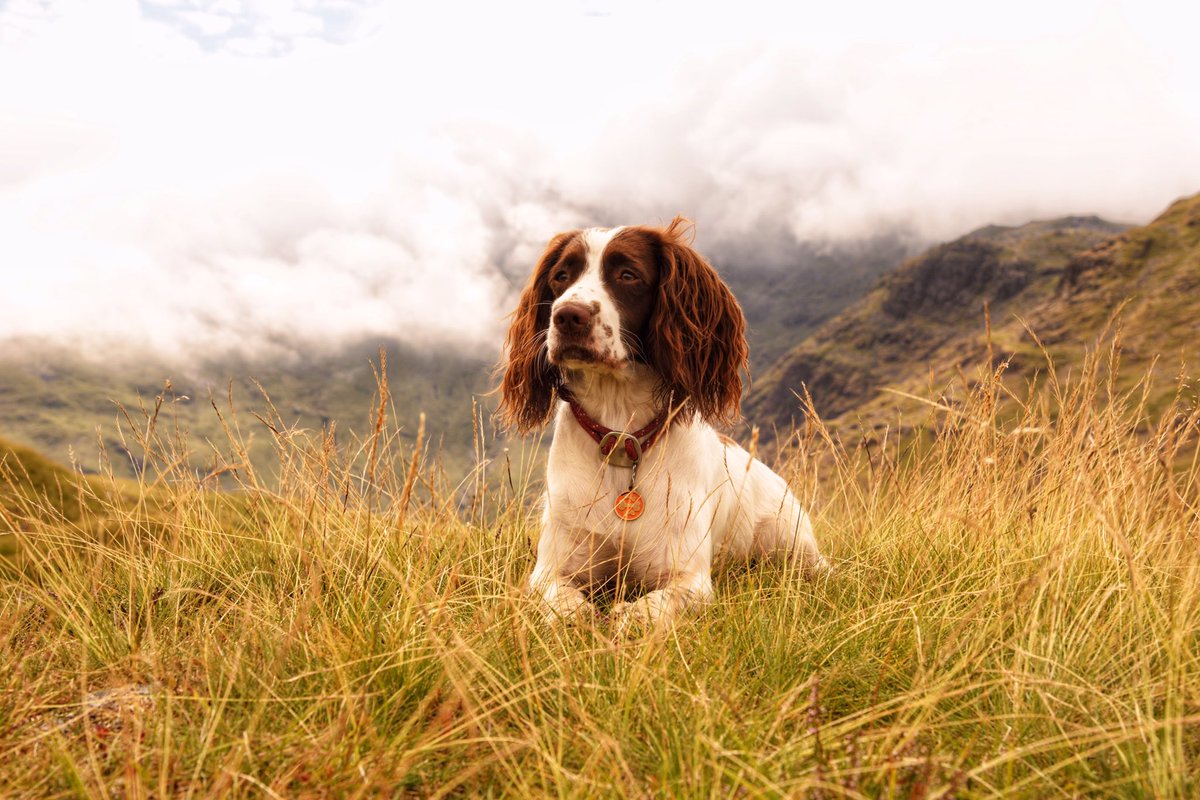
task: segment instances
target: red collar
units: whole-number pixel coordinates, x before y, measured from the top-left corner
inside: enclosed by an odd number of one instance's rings
[[[561,398],[568,403],[575,418],[579,424],[600,446],[601,457],[615,466],[629,467],[636,465],[641,457],[654,443],[666,426],[668,415],[666,410],[659,413],[649,424],[638,430],[631,433],[614,430],[602,425],[591,418],[568,390],[561,388],[559,392]],[[613,455],[619,443],[623,446],[624,452]]]

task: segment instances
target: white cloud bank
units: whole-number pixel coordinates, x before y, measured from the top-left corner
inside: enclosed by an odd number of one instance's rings
[[[764,261],[777,261],[790,240],[856,238],[894,227],[941,239],[987,223],[1087,212],[1142,222],[1175,196],[1200,190],[1200,53],[1191,40],[1200,12],[1172,6],[1021,3],[983,12],[962,3],[816,9],[656,3],[395,4],[306,0],[12,0],[0,8],[0,338],[71,340],[104,355],[116,340],[133,350],[258,349],[274,341],[316,344],[369,334],[494,348],[515,288],[548,235],[569,225],[660,220],[682,210],[700,221],[700,244],[717,252],[762,252]]]

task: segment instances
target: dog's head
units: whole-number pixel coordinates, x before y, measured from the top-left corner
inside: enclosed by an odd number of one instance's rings
[[[554,237],[539,260],[515,310],[506,340],[499,416],[506,425],[523,432],[541,426],[549,415],[553,393],[562,381],[563,370],[600,370],[619,373],[634,363],[644,363],[657,374],[659,403],[681,405],[685,419],[693,412],[713,424],[727,424],[737,417],[748,351],[744,316],[735,298],[713,268],[690,245],[691,222],[677,216],[666,229],[643,226],[569,231]]]

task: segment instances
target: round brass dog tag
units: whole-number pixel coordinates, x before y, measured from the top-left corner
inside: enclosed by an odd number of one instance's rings
[[[644,501],[640,494],[636,491],[631,489],[619,495],[614,506],[614,513],[623,520],[627,521],[631,521],[635,520],[641,516],[644,510]]]

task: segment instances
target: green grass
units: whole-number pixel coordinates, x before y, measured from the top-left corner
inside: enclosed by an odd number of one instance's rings
[[[253,421],[252,413],[267,414],[268,398],[278,398],[278,415],[290,426],[320,430],[336,420],[341,437],[370,430],[374,421],[365,402],[376,384],[371,361],[377,362],[381,343],[365,341],[274,359],[229,356],[183,365],[150,358],[136,359],[121,354],[112,363],[100,365],[63,350],[30,348],[21,353],[0,354],[0,437],[38,449],[56,460],[76,464],[89,473],[112,469],[119,477],[134,478],[140,468],[139,453],[118,435],[117,421],[124,421],[123,409],[136,413],[162,396],[171,407],[171,417],[190,434],[192,469],[207,472],[213,460],[206,439],[219,443],[226,438],[212,404],[226,410],[231,399],[247,420]],[[472,397],[486,390],[492,361],[486,357],[433,348],[427,351],[394,342],[385,344],[389,388],[401,437],[412,444],[420,414],[426,413],[429,438],[442,447],[450,469],[461,476],[470,469]],[[248,426],[243,446],[251,460],[269,470],[276,457],[271,434],[264,427]]]
[[[17,796],[91,796],[934,797],[1194,797],[1200,790],[1200,488],[1196,411],[1178,404],[1149,419],[1138,392],[1120,394],[1109,351],[1061,380],[1052,372],[1019,418],[997,418],[1002,381],[981,375],[974,392],[903,451],[885,437],[847,453],[815,419],[791,439],[780,467],[814,511],[818,536],[837,571],[813,584],[771,565],[723,571],[711,607],[644,638],[614,639],[608,624],[547,628],[522,586],[532,564],[538,468],[502,457],[451,487],[420,444],[398,438],[386,412],[375,432],[350,446],[290,430],[274,416],[275,478],[244,470],[237,433],[217,452],[240,487],[220,492],[182,467],[175,436],[132,437],[152,467],[133,490],[91,497],[94,526],[54,514],[55,498],[27,498],[2,513],[20,545],[20,564],[0,584],[0,787]]]

